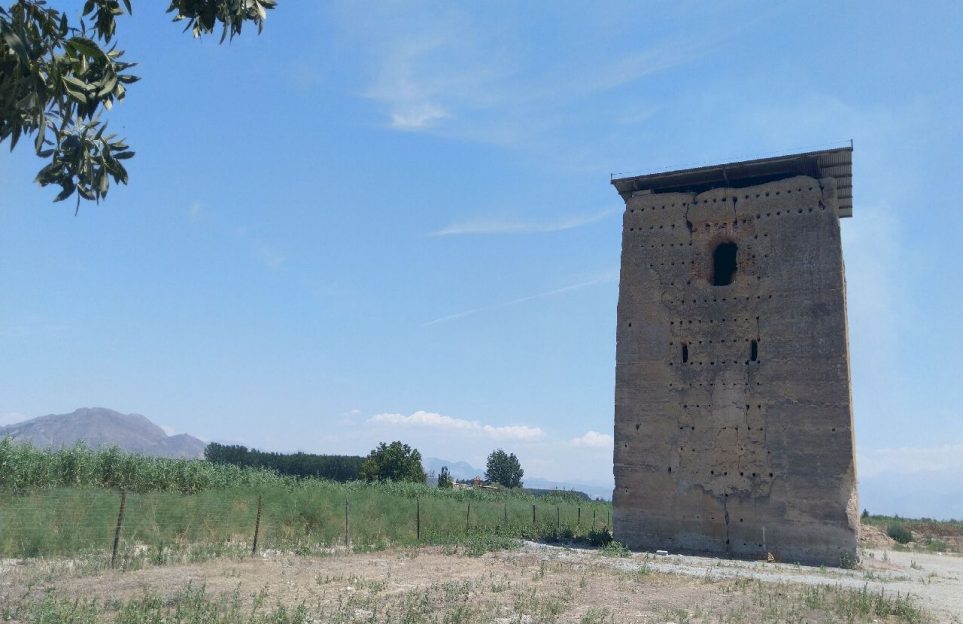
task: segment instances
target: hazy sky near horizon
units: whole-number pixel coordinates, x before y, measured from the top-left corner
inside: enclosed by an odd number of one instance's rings
[[[611,173],[645,173],[854,143],[854,217],[843,221],[859,478],[871,482],[860,503],[872,510],[963,517],[963,379],[962,197],[963,4],[882,2],[326,3],[281,1],[259,37],[249,31],[230,44],[193,40],[164,14],[162,3],[136,2],[134,16],[120,18],[119,41],[143,78],[107,118],[135,149],[128,187],[114,189],[103,205],[51,204],[55,192],[31,182],[41,164],[25,141],[0,162],[0,422],[95,406],[142,413],[173,431],[269,449],[364,454],[379,440],[403,439],[432,456],[481,464],[495,446],[515,451],[531,477],[611,484],[615,330],[622,202],[609,183]],[[907,488],[951,493],[912,505],[899,498]]]

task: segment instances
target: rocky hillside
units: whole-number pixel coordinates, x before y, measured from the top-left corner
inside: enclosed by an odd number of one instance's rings
[[[6,426],[0,426],[0,438],[9,437],[16,441],[29,442],[37,447],[68,447],[82,441],[93,450],[114,445],[128,452],[162,457],[191,459],[203,457],[205,442],[187,434],[169,436],[158,426],[144,416],[137,414],[124,414],[105,408],[81,408],[69,414],[47,415]]]

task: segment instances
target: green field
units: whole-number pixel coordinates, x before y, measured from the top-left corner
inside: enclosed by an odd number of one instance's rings
[[[97,452],[78,448],[49,453],[0,441],[0,557],[68,557],[83,554],[88,561],[110,558],[120,511],[121,491],[126,491],[118,545],[118,562],[125,567],[146,560],[161,562],[252,551],[256,529],[259,549],[280,549],[303,554],[329,552],[332,548],[375,549],[391,545],[464,544],[483,550],[516,538],[551,540],[586,540],[593,529],[601,531],[610,523],[610,503],[586,501],[566,492],[538,497],[521,490],[451,490],[410,483],[345,483],[285,477],[266,471],[211,464],[201,461],[158,460],[120,453],[115,450]]]

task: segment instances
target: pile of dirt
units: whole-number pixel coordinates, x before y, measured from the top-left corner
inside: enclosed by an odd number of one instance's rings
[[[860,546],[864,548],[886,549],[890,549],[897,543],[880,528],[872,525],[863,524],[860,528]]]

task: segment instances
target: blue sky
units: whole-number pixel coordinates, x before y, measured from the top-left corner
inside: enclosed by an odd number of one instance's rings
[[[481,464],[495,446],[515,451],[530,477],[610,484],[621,200],[609,184],[610,173],[642,173],[854,143],[855,218],[843,222],[861,503],[872,511],[963,517],[963,330],[961,239],[963,48],[958,39],[960,4],[765,2],[697,3],[319,3],[282,0],[259,37],[249,32],[229,45],[192,39],[164,15],[162,3],[142,2],[119,24],[120,41],[143,78],[108,118],[138,153],[130,163],[130,186],[113,190],[103,205],[50,204],[55,192],[32,184],[39,162],[24,145],[0,156],[0,416],[3,422],[95,405],[144,414],[174,431],[271,449],[364,454],[379,440],[405,439],[429,455]]]

